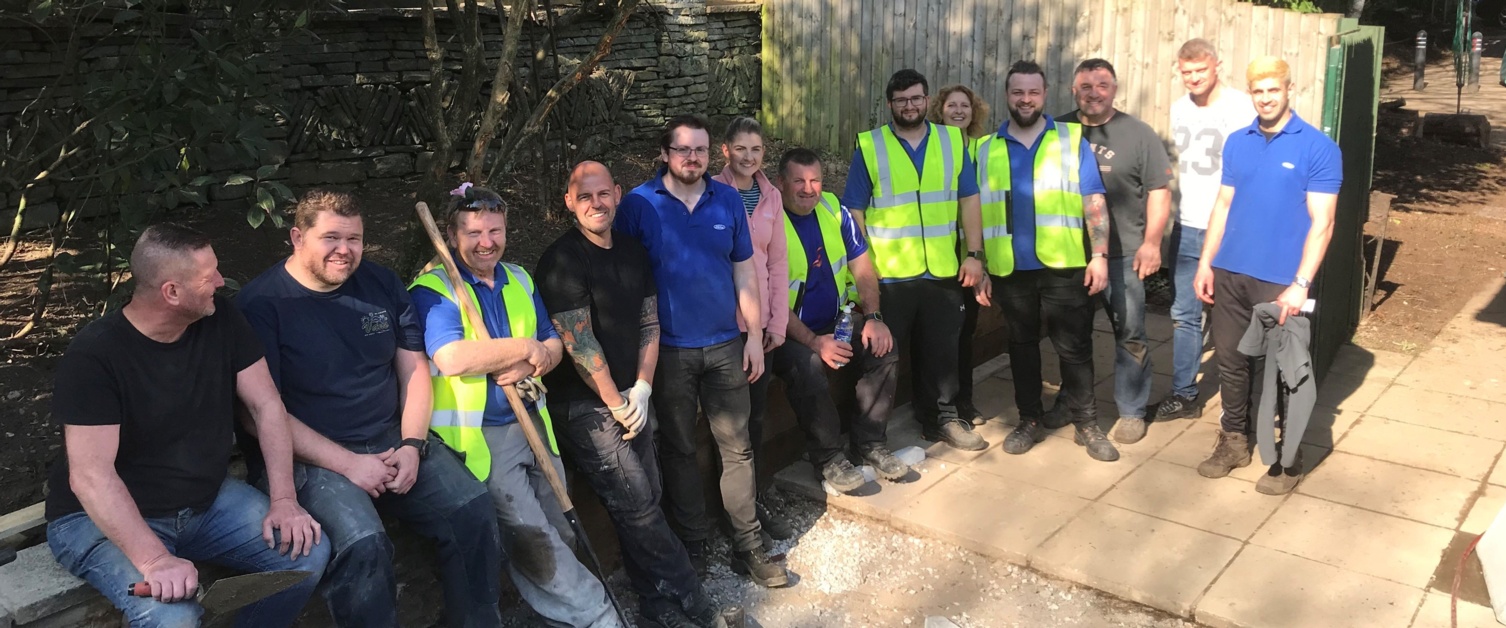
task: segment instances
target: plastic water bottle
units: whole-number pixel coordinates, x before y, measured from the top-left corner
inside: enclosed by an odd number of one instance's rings
[[[834,331],[834,337],[837,341],[850,344],[852,340],[853,328],[852,304],[848,304],[843,307]],[[845,366],[846,362],[838,363],[838,368]]]

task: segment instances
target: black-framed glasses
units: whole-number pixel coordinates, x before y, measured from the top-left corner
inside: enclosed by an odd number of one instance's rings
[[[709,147],[702,146],[698,147],[670,146],[668,152],[681,158],[687,158],[692,156],[705,157],[709,155]]]
[[[909,97],[895,98],[890,99],[891,104],[902,106],[919,106],[924,104],[929,96],[923,95]]]

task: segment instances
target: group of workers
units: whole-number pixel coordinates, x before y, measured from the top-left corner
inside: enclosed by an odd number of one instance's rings
[[[892,122],[859,136],[842,198],[823,189],[823,165],[816,151],[791,147],[767,176],[762,131],[753,119],[736,118],[719,138],[725,170],[710,176],[713,141],[703,117],[677,115],[663,129],[657,174],[625,194],[605,165],[589,161],[574,166],[563,198],[576,224],[545,250],[533,274],[504,260],[508,207],[494,191],[464,183],[451,193],[443,220],[454,269],[433,268],[406,285],[394,272],[362,259],[364,220],[353,195],[317,188],[294,208],[290,255],[225,300],[212,244],[203,233],[167,222],[146,229],[131,255],[134,298],[78,333],[57,369],[54,409],[67,446],[50,479],[48,540],[59,563],[97,588],[137,626],[192,626],[199,620],[197,560],[245,571],[302,570],[303,582],[240,610],[238,626],[290,626],[318,585],[337,626],[398,626],[394,549],[382,519],[393,516],[435,544],[448,626],[498,626],[502,569],[547,626],[620,626],[603,582],[577,559],[577,542],[544,471],[568,457],[601,499],[620,540],[624,565],[643,617],[658,626],[721,626],[721,613],[703,588],[713,519],[726,518],[733,570],[768,588],[792,579],[768,548],[794,531],[763,506],[755,474],[771,377],[782,380],[818,477],[833,490],[852,493],[867,484],[862,464],[887,481],[904,481],[912,470],[886,447],[901,346],[909,346],[915,414],[925,438],[967,451],[989,446],[972,428],[988,420],[974,406],[970,346],[980,307],[999,306],[1005,326],[1019,420],[1002,449],[1020,455],[1067,423],[1094,460],[1112,461],[1154,421],[1198,416],[1203,303],[1210,303],[1224,414],[1216,448],[1198,471],[1212,478],[1249,463],[1250,361],[1235,350],[1257,304],[1275,302],[1283,320],[1302,310],[1328,240],[1340,178],[1338,147],[1290,110],[1290,69],[1278,58],[1259,58],[1247,67],[1248,96],[1220,83],[1215,49],[1197,38],[1182,46],[1177,65],[1188,94],[1172,110],[1177,170],[1151,127],[1115,108],[1115,69],[1103,59],[1083,61],[1072,77],[1077,110],[1056,118],[1045,114],[1046,77],[1037,63],[1016,62],[1006,76],[1008,116],[995,131],[985,126],[989,108],[964,86],[946,87],[933,99],[922,74],[901,69],[887,83]],[[1174,378],[1171,396],[1151,406],[1144,280],[1162,267],[1175,177],[1182,193],[1165,260],[1173,278]],[[1118,419],[1106,436],[1096,412],[1091,332],[1097,304],[1107,307],[1117,340],[1114,385]],[[722,514],[709,514],[696,454],[702,415],[717,447]],[[1061,389],[1052,411],[1043,408],[1042,326],[1060,358]],[[1301,463],[1283,459],[1260,481],[1261,492],[1286,493],[1301,479]],[[536,458],[520,421],[536,422],[553,452]],[[226,470],[237,442],[249,463],[244,482]],[[510,385],[526,391],[527,416],[517,416],[504,392]],[[844,416],[833,396],[853,400]]]

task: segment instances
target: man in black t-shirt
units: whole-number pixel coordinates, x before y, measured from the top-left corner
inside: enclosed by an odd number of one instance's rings
[[[46,507],[48,543],[60,564],[98,589],[135,626],[194,626],[204,611],[194,600],[199,575],[192,561],[200,560],[250,571],[303,570],[310,576],[292,588],[241,609],[238,620],[241,626],[289,626],[295,621],[329,560],[329,543],[322,543],[320,525],[300,506],[294,488],[289,426],[256,337],[238,310],[213,293],[224,284],[207,236],[176,224],[150,226],[137,242],[130,261],[135,288],[130,304],[86,326],[71,343],[55,373],[54,417],[64,428],[65,456],[53,465]],[[261,441],[272,498],[228,475],[236,399],[246,404]],[[127,588],[143,580],[150,587],[151,597],[134,597]]]
[[[1104,184],[1111,225],[1110,234],[1108,286],[1102,293],[1116,337],[1116,353],[1114,373],[1115,400],[1119,418],[1109,436],[1115,441],[1127,445],[1143,439],[1147,428],[1146,414],[1152,383],[1152,366],[1148,339],[1145,328],[1145,278],[1157,272],[1161,265],[1161,240],[1171,214],[1171,167],[1165,146],[1153,129],[1143,122],[1113,107],[1118,84],[1113,66],[1103,59],[1089,59],[1076,66],[1072,87],[1078,109],[1059,118],[1063,122],[1082,123],[1084,136],[1094,151]]]
[[[324,594],[336,625],[344,627],[395,627],[397,583],[393,565],[393,548],[382,523],[382,515],[393,516],[436,543],[449,626],[497,625],[500,621],[499,598],[501,558],[496,518],[487,490],[462,464],[456,454],[429,434],[432,395],[429,368],[417,315],[405,286],[392,271],[362,259],[364,222],[352,195],[315,189],[307,193],[297,205],[290,235],[294,253],[245,286],[236,299],[266,350],[271,373],[292,418],[297,493],[326,530],[333,546]]]
[[[562,445],[602,499],[615,526],[632,583],[639,596],[641,614],[660,625],[677,626],[689,621],[702,626],[715,626],[719,612],[704,593],[685,549],[668,525],[660,507],[661,479],[653,443],[651,384],[658,358],[659,328],[657,293],[648,252],[637,240],[612,228],[621,191],[604,165],[588,161],[575,166],[564,199],[577,221],[576,228],[561,236],[543,253],[535,273],[543,300],[576,368],[552,370],[544,379],[550,390],[551,414],[558,419]]]

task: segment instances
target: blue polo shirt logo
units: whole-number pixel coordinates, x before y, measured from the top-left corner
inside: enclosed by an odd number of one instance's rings
[[[726,225],[718,223],[719,224],[714,224],[713,227],[716,230],[721,231],[727,229]]]

